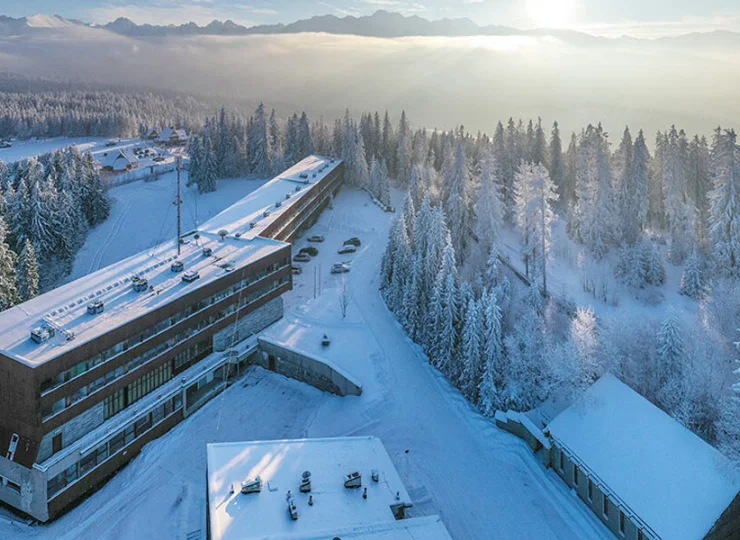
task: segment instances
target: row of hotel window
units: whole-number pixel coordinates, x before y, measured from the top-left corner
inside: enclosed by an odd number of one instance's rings
[[[72,380],[97,366],[110,360],[122,353],[184,320],[207,307],[216,303],[234,294],[260,280],[286,267],[291,262],[286,258],[273,264],[266,268],[248,276],[235,284],[195,303],[172,316],[159,322],[136,335],[126,339],[107,349],[96,354],[90,358],[71,367],[42,382],[41,387],[42,395]]]
[[[609,519],[610,499],[606,493],[603,493],[602,510],[603,520],[608,521]],[[619,531],[623,536],[625,533],[625,527],[626,517],[623,510],[619,507]],[[573,483],[577,488],[580,484],[580,469],[578,465],[573,462]],[[594,484],[591,478],[587,476],[587,496],[589,502],[593,502],[593,490]],[[565,453],[559,449],[559,468],[561,473],[565,473]],[[642,529],[638,527],[637,534],[638,540],[643,540],[644,534]]]
[[[282,286],[289,281],[289,276],[283,276],[276,280],[231,304],[221,311],[198,322],[195,326],[185,330],[172,338],[136,357],[125,364],[109,371],[91,383],[80,388],[71,394],[63,397],[42,409],[42,421],[46,421],[53,416],[70,407],[93,393],[110,384],[159,355],[190,338],[195,334],[228,316],[240,309],[258,300]],[[175,374],[182,365],[184,361],[175,357]],[[199,354],[189,350],[179,354],[186,356]]]
[[[102,444],[79,461],[47,481],[47,498],[51,499],[54,495],[110,458],[155,426],[178,410],[182,408],[182,394],[178,394],[118,433],[108,441]]]
[[[292,214],[283,214],[272,226],[274,230],[271,236],[275,238],[285,238],[284,231],[297,220],[305,218],[301,214],[306,208],[310,206],[309,214],[323,202],[322,197],[326,192],[334,188],[339,176],[334,179],[323,187],[314,195],[309,199],[304,199],[298,206],[293,208]]]

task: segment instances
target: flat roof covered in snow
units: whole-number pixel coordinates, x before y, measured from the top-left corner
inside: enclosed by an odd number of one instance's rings
[[[315,156],[309,156],[285,171],[208,221],[199,229],[216,234],[221,230],[225,230],[230,234],[241,232],[243,236],[257,236],[280,215],[298,203],[314,184],[320,181],[342,163],[338,159]]]
[[[380,536],[380,525],[395,523],[393,505],[411,506],[410,498],[380,439],[373,437],[342,437],[340,438],[285,440],[207,444],[208,477],[208,500],[211,539],[217,540],[333,538],[339,530],[349,538],[361,537],[377,528],[378,539],[429,538],[446,538],[442,536],[413,536],[410,529],[398,529],[398,535]],[[253,480],[258,477],[262,480],[261,492],[241,494],[242,481]],[[356,471],[360,473],[362,488],[354,489],[344,487],[345,476]],[[299,489],[304,471],[311,471],[311,493],[301,493]],[[299,513],[296,521],[292,519],[288,509],[287,496],[289,490]],[[378,471],[379,482],[371,479],[373,469]],[[366,486],[368,496],[364,500],[362,491]],[[313,505],[308,504],[310,494],[313,498]]]
[[[212,282],[230,272],[246,266],[282,249],[285,243],[259,237],[248,239],[227,238],[222,242],[219,237],[203,233],[197,243],[191,237],[189,243],[182,245],[181,255],[177,257],[175,245],[171,242],[133,256],[0,313],[0,353],[34,367],[50,360]],[[40,344],[30,340],[31,329],[46,326],[45,317],[57,328],[55,336]],[[147,279],[151,290],[140,292],[133,291],[131,279],[134,274]],[[104,302],[104,312],[94,315],[87,314],[87,305],[96,301]],[[181,278],[188,271],[197,271],[200,278],[191,283],[184,283]],[[184,262],[184,271],[176,273],[169,268],[176,259]],[[212,255],[207,257],[202,254],[202,247],[211,247]]]
[[[703,538],[737,494],[740,486],[729,462],[722,454],[612,375],[608,373],[591,386],[583,397],[552,420],[547,428],[556,441],[564,446],[603,482],[603,488],[621,499],[650,527],[664,539],[693,539]]]

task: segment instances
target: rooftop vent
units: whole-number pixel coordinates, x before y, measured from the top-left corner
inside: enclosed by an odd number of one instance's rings
[[[202,251],[202,255],[205,257],[210,257],[212,254],[213,253],[212,248],[208,247],[203,247]]]
[[[54,328],[37,327],[31,330],[31,339],[35,342],[39,344],[43,343],[55,336],[55,332]]]
[[[200,272],[194,271],[187,271],[181,278],[183,282],[187,283],[191,283],[195,281],[200,278],[199,273]]]
[[[223,229],[219,231],[218,234],[221,239],[221,241],[225,241],[225,237],[228,235],[228,231],[227,231],[224,229]]]
[[[308,179],[308,174],[306,173],[302,173],[298,176],[302,179]]]
[[[291,198],[292,194],[293,193],[288,193],[285,195],[285,199],[287,200]]]
[[[268,209],[266,209],[263,213],[263,217],[267,218],[270,214],[270,210]]]
[[[379,472],[377,469],[373,469],[371,472],[371,477],[373,482],[379,482]]]
[[[301,191],[301,187],[299,184],[297,187],[296,185],[295,192],[299,192]]]
[[[276,200],[275,205],[276,208],[280,208],[282,206],[282,202],[281,201],[277,201]]]
[[[87,314],[94,315],[102,313],[104,310],[104,302],[100,300],[89,303],[87,306]]]
[[[287,499],[288,510],[291,516],[292,521],[293,520],[297,520],[298,518],[298,511],[293,497],[289,495]]]
[[[254,229],[257,225],[257,222],[255,221],[251,221],[249,225],[250,229]]]
[[[300,492],[305,493],[311,492],[311,475],[310,471],[303,471],[302,476],[300,487]]]
[[[344,487],[347,488],[361,488],[361,477],[360,472],[356,471],[345,476]]]
[[[259,476],[254,479],[249,480],[242,482],[241,489],[241,494],[257,493],[261,491],[262,485],[262,480]]]
[[[184,265],[182,261],[176,260],[172,263],[170,268],[172,272],[177,273],[182,272],[184,269]]]
[[[139,292],[143,292],[147,290],[149,285],[148,286],[148,281],[146,278],[142,278],[138,276],[134,276],[131,281],[132,281],[132,287],[134,291]]]
[[[312,174],[313,179],[314,178],[318,175],[314,172],[313,174]]]
[[[235,232],[235,238],[241,238],[242,234],[241,232],[237,232],[236,234]]]

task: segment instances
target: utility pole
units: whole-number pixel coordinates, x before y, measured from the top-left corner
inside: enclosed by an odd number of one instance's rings
[[[177,194],[175,203],[177,206],[177,254],[179,258],[181,251],[181,206],[182,202],[181,195],[181,157],[176,155],[177,183]]]

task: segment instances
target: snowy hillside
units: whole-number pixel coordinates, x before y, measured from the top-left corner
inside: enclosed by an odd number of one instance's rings
[[[80,152],[91,151],[95,149],[103,147],[106,140],[102,138],[86,137],[73,138],[61,137],[48,139],[30,139],[26,141],[12,141],[12,147],[8,148],[0,149],[0,160],[8,163],[18,161],[22,159],[38,156],[74,145]]]

